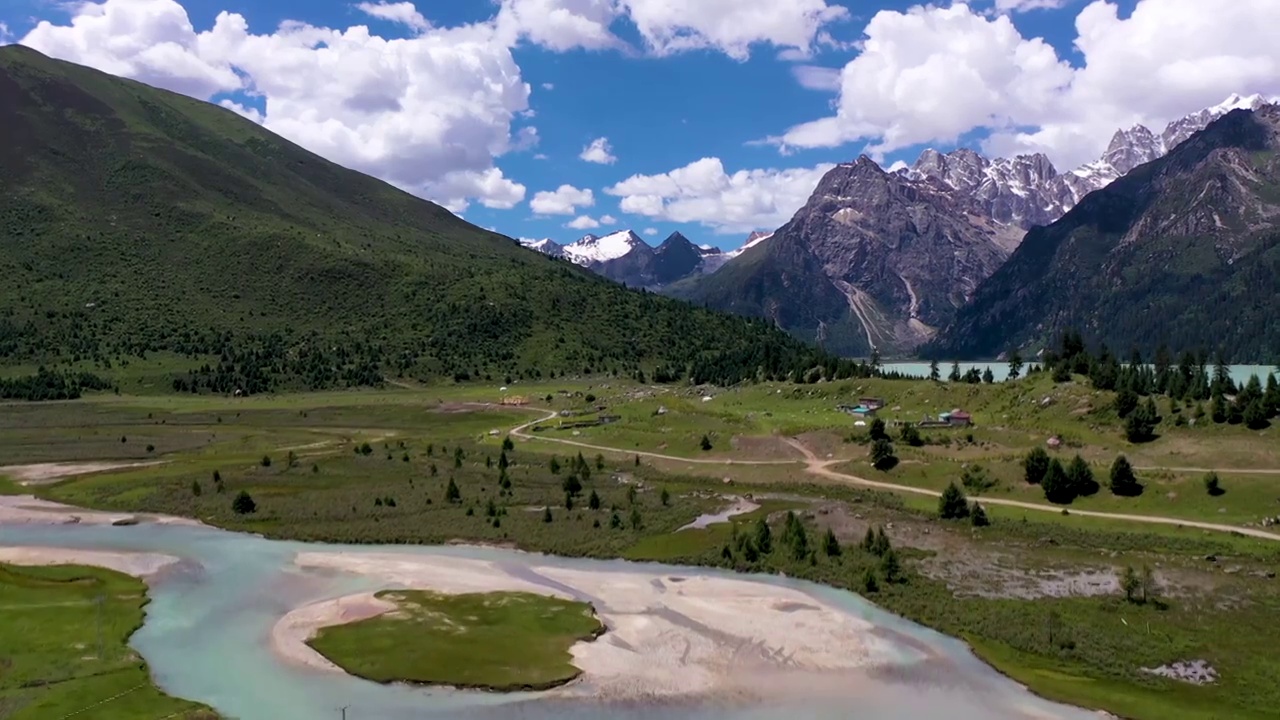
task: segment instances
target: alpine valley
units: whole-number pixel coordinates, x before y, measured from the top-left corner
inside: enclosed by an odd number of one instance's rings
[[[887,170],[866,156],[836,166],[823,177],[807,203],[775,233],[754,233],[745,246],[728,252],[697,246],[677,232],[653,249],[631,231],[587,237],[564,247],[548,239],[525,245],[571,261],[629,286],[652,289],[716,309],[763,318],[801,338],[843,355],[910,355],[924,347],[960,357],[990,357],[1016,345],[1029,346],[1044,342],[1070,323],[1100,326],[1101,306],[1085,304],[1072,313],[1046,314],[1023,302],[1026,315],[1038,317],[1031,327],[1020,327],[1006,340],[995,339],[1003,330],[977,330],[969,313],[949,331],[938,336],[979,293],[979,288],[1016,255],[1029,231],[1057,223],[1090,194],[1162,157],[1232,110],[1255,110],[1268,106],[1264,97],[1233,95],[1220,104],[1177,119],[1157,133],[1140,124],[1115,133],[1100,159],[1063,173],[1043,154],[990,159],[967,147],[944,153],[926,149],[912,166]],[[1162,325],[1159,330],[1113,339],[1126,348],[1131,340],[1149,351],[1157,342],[1179,340],[1217,346],[1210,335],[1191,337]],[[983,303],[1005,307],[1015,289],[1003,274],[981,293]],[[1126,265],[1146,282],[1180,269]],[[1184,293],[1174,302],[1195,308],[1202,298]],[[1218,256],[1219,269],[1233,267],[1231,253]],[[1270,218],[1255,201],[1249,217]],[[1219,217],[1238,215],[1235,208],[1217,208]],[[1238,343],[1242,358],[1259,356]],[[1216,257],[1214,247],[1201,243],[1206,255]],[[988,333],[982,342],[970,337],[976,332]],[[1234,229],[1218,233],[1236,236]]]

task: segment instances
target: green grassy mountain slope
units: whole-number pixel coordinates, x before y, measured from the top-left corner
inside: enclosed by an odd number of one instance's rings
[[[1280,359],[1280,325],[1274,321],[1280,305],[1280,106],[1265,106],[1256,111],[1236,110],[1213,123],[1164,157],[1140,167],[1084,200],[1054,224],[1033,229],[1005,264],[978,287],[972,299],[924,353],[939,357],[990,357],[1016,347],[1039,349],[1068,327],[1123,354],[1136,347],[1149,357],[1161,344],[1180,350],[1221,351],[1230,362],[1274,362]]]
[[[812,350],[759,322],[715,313],[649,294],[631,292],[562,261],[553,260],[465,222],[440,207],[308,152],[228,110],[9,45],[0,55],[0,278],[0,365],[79,364],[105,369],[110,362],[164,350],[207,360],[207,367],[175,379],[175,388],[219,391],[370,384],[385,376],[432,377],[523,376],[697,366],[719,381],[755,376],[760,366],[788,367],[821,361]]]

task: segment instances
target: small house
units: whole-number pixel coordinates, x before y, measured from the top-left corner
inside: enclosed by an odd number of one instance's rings
[[[843,405],[837,407],[841,411],[859,418],[867,418],[874,417],[877,408],[870,407],[864,404],[860,404],[855,406]]]
[[[873,411],[881,409],[886,405],[884,398],[872,397],[864,397],[859,399],[859,404],[864,407],[868,408]]]
[[[972,415],[960,409],[955,409],[948,413],[943,413],[939,419],[954,427],[966,427],[972,425]]]

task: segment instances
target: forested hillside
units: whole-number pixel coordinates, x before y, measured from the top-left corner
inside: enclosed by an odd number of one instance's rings
[[[11,46],[0,50],[0,278],[0,365],[76,366],[106,376],[120,360],[165,351],[205,361],[172,378],[175,390],[224,392],[378,384],[386,376],[418,379],[521,378],[617,372],[729,382],[832,364],[820,354],[760,321],[734,317],[618,286],[572,265],[522,249],[509,239],[466,223],[443,208],[322,159],[228,110]]]

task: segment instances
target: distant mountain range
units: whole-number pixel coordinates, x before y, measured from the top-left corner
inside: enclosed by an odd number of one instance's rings
[[[713,308],[765,317],[801,338],[846,355],[866,355],[874,347],[886,354],[908,354],[935,336],[973,296],[979,285],[1005,263],[1031,228],[1055,222],[1087,196],[1143,164],[1155,159],[1231,110],[1264,107],[1264,98],[1231,96],[1227,101],[1171,122],[1159,136],[1142,126],[1116,132],[1102,158],[1072,171],[1060,173],[1044,154],[991,160],[972,150],[924,151],[914,165],[890,172],[866,157],[836,166],[823,178],[805,206],[774,235],[761,254],[747,253],[723,263],[714,275],[669,285],[667,292]]]
[[[570,244],[562,245],[550,239],[520,241],[523,246],[553,257],[563,258],[615,281],[631,287],[659,290],[679,281],[713,272],[751,246],[770,237],[765,233],[753,233],[741,248],[727,252],[709,245],[696,245],[681,233],[674,232],[655,248],[646,243],[633,230],[625,229],[602,236],[589,234]]]

